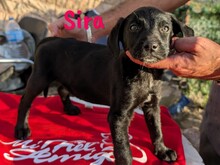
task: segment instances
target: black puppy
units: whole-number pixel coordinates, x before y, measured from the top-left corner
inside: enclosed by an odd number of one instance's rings
[[[114,147],[115,164],[120,165],[132,165],[132,158],[129,145],[128,132],[128,128],[134,109],[139,106],[143,109],[144,114],[155,149],[155,154],[161,159],[167,161],[174,161],[178,158],[175,152],[164,145],[161,129],[160,117],[159,98],[161,70],[146,68],[132,62],[122,50],[120,54],[119,42],[121,42],[124,50],[129,50],[133,57],[143,62],[148,63],[156,62],[167,57],[170,52],[170,45],[172,37],[181,32],[183,36],[189,36],[194,34],[192,30],[175,19],[172,15],[151,7],[144,7],[138,9],[125,18],[121,18],[113,29],[109,37],[108,42],[109,49],[105,46],[78,41],[74,39],[48,38],[42,41],[39,45],[36,51],[34,68],[27,85],[25,93],[22,98],[19,107],[18,117],[15,132],[15,137],[19,139],[25,139],[29,136],[30,132],[28,124],[28,115],[29,109],[33,100],[38,94],[44,90],[46,95],[48,87],[52,81],[58,81],[62,85],[58,90],[64,105],[64,110],[67,114],[76,115],[80,113],[79,109],[71,104],[69,97],[69,92],[73,95],[90,102],[108,105],[110,105],[110,111],[108,116]]]

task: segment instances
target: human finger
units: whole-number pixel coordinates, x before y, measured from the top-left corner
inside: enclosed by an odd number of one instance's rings
[[[135,63],[146,67],[153,68],[164,69],[168,69],[170,64],[170,61],[168,61],[172,59],[166,59],[159,61],[161,62],[153,63],[145,63],[137,59],[133,58],[129,51],[127,51],[125,52],[129,59]]]
[[[170,64],[172,63],[172,59],[171,58],[168,58],[164,59],[158,62],[154,63],[144,63],[144,67],[145,66],[149,68],[164,69],[170,69]]]

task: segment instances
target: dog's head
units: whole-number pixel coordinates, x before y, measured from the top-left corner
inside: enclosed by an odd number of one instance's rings
[[[120,48],[119,43],[121,42],[124,50],[128,50],[134,58],[139,60],[145,63],[152,63],[156,62],[165,58],[169,55],[170,51],[170,46],[172,41],[172,37],[176,36],[180,34],[184,37],[187,36],[193,36],[193,30],[177,20],[174,15],[171,14],[152,7],[143,7],[136,10],[125,18],[120,18],[118,22],[112,30],[109,36],[108,41],[108,45],[113,54],[117,57],[120,53]]]

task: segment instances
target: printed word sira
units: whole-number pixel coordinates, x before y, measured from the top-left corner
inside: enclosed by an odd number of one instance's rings
[[[104,27],[103,20],[102,22],[102,17],[100,16],[96,16],[92,17],[84,16],[83,20],[80,16],[75,20],[74,20],[70,18],[74,18],[75,14],[73,11],[69,10],[67,12],[66,10],[64,17],[67,22],[69,23],[66,24],[65,22],[64,27],[65,29],[70,30],[74,29],[75,27],[80,28],[82,28],[82,25],[84,25],[84,28],[87,30],[91,24],[90,22],[92,22],[93,27],[96,29],[103,29]],[[81,15],[82,13],[79,9],[77,12],[78,15]]]

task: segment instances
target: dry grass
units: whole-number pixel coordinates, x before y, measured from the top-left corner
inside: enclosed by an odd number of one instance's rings
[[[28,14],[34,14],[44,18],[49,21],[64,13],[68,10],[72,10],[76,12],[79,10],[85,11],[85,10],[94,8],[96,6],[102,1],[100,0],[70,0],[66,1],[62,0],[0,0],[0,11],[1,9],[0,16],[0,20],[7,20],[9,16],[13,16],[14,18],[18,19],[22,16]]]

